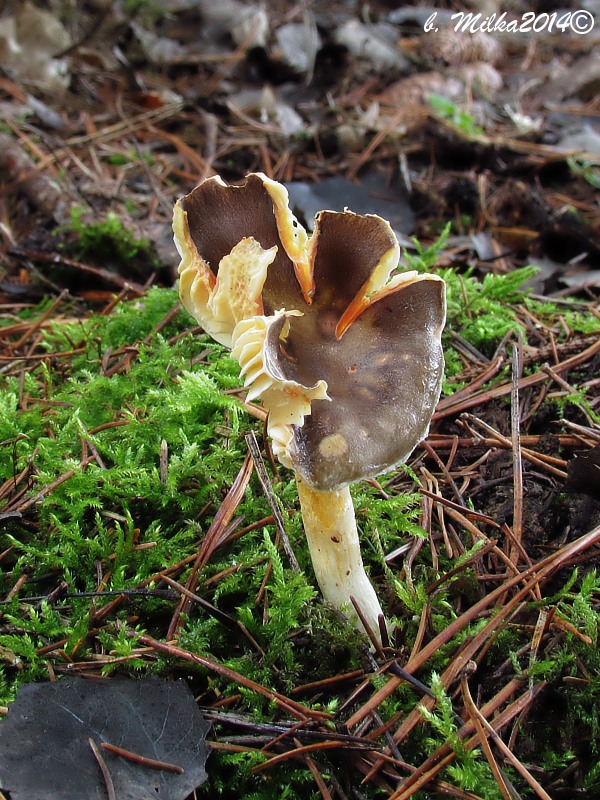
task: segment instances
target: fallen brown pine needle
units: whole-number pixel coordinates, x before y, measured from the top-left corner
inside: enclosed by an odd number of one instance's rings
[[[87,740],[100,768],[103,778],[105,782],[108,800],[116,800],[116,795],[111,775],[101,752],[94,740],[91,737]]]
[[[344,748],[346,750],[378,750],[379,746],[366,743],[362,745],[356,744],[350,744],[344,741],[326,741],[312,744],[304,745],[277,755],[266,761],[253,767],[252,772],[258,772],[287,760],[303,756],[307,753],[315,751]]]
[[[328,719],[330,715],[319,711],[314,711],[305,706],[261,685],[233,670],[208,658],[190,652],[167,642],[159,641],[147,635],[139,637],[139,642],[159,651],[168,653],[173,656],[199,664],[221,675],[235,683],[250,689],[277,703],[281,708],[297,718],[304,719]]]
[[[154,759],[137,754],[115,745],[103,742],[101,746],[103,749],[127,760],[150,769],[162,770],[178,774],[184,774],[184,769],[180,766]]]

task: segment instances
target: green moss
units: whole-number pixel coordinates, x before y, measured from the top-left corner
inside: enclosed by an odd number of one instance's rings
[[[600,188],[600,161],[586,159],[574,156],[566,158],[566,163],[574,176],[581,177],[596,189]]]
[[[78,259],[106,265],[116,270],[125,269],[148,273],[160,266],[149,239],[137,239],[132,232],[125,227],[114,212],[109,212],[104,220],[96,222],[86,222],[83,218],[84,212],[80,209],[72,208],[70,223],[62,229],[71,234],[70,241],[62,248],[70,255]]]
[[[574,333],[585,335],[600,332],[600,319],[591,314],[582,313],[577,302],[562,301],[560,305],[531,298],[527,285],[537,272],[536,267],[528,266],[515,269],[505,274],[487,274],[481,281],[468,270],[464,273],[451,269],[436,270],[436,263],[450,232],[449,223],[436,242],[424,249],[415,239],[416,254],[405,253],[404,258],[409,268],[422,272],[436,271],[447,283],[447,323],[443,338],[446,366],[443,390],[445,395],[450,395],[464,386],[464,382],[460,379],[464,371],[464,360],[454,341],[457,334],[486,358],[492,358],[506,337],[527,339],[527,328],[522,311],[527,310],[555,332],[555,342],[563,341],[566,328]],[[558,402],[567,403],[586,399],[570,397]]]
[[[484,134],[484,130],[478,125],[473,117],[450,100],[443,96],[433,93],[429,95],[429,102],[432,108],[441,118],[446,120],[452,124],[456,129],[460,133],[467,138],[475,138]]]

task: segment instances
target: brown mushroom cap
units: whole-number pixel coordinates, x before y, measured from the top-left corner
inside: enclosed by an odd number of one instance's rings
[[[262,176],[250,174],[242,186],[227,186],[218,177],[206,180],[188,195],[180,199],[178,204],[186,215],[190,238],[200,258],[216,277],[221,262],[243,238],[253,237],[265,251],[276,245],[278,250],[275,260],[268,272],[262,295],[265,313],[269,314],[282,307],[295,307],[298,297],[298,284],[295,277],[294,264],[282,243],[283,234],[290,238],[295,234],[288,229],[294,226],[295,219],[291,218],[287,226],[278,226],[274,210],[274,201]],[[304,233],[299,224],[297,229]]]
[[[412,272],[390,276],[398,263],[399,247],[388,222],[376,216],[324,211],[317,216],[314,234],[310,241],[287,207],[287,195],[281,186],[258,174],[248,176],[242,187],[227,186],[218,179],[208,179],[178,203],[184,214],[183,232],[175,236],[182,256],[181,296],[189,310],[202,322],[207,286],[218,284],[219,266],[244,238],[259,245],[258,253],[277,247],[276,255],[270,255],[260,299],[266,317],[261,317],[260,350],[252,349],[252,375],[260,373],[265,386],[282,385],[293,403],[294,394],[302,394],[304,410],[290,426],[285,460],[315,489],[334,490],[360,478],[375,476],[404,461],[426,433],[440,392],[444,362],[440,336],[445,322],[445,284],[439,277]],[[247,374],[245,354],[238,358]],[[277,396],[278,417],[282,400]],[[270,407],[266,391],[262,400]]]

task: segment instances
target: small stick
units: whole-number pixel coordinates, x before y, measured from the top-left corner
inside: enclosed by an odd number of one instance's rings
[[[515,540],[509,549],[509,557],[514,563],[518,563],[519,555],[518,551],[522,540],[523,522],[523,496],[524,492],[523,485],[523,477],[522,456],[520,432],[519,381],[522,370],[522,345],[519,338],[513,348],[512,373],[511,409],[511,431],[513,462],[513,524],[512,528]]]
[[[177,774],[183,774],[184,770],[181,766],[142,756],[115,745],[103,742],[100,746],[104,749],[131,762],[151,769],[162,770]]]
[[[91,736],[88,740],[89,745],[99,766],[106,785],[108,800],[116,800],[116,795],[111,775],[101,752]]]

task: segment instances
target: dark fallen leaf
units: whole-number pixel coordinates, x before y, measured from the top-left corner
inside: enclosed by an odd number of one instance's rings
[[[576,453],[570,461],[567,468],[567,480],[564,486],[565,491],[585,494],[599,501],[600,501],[600,445],[596,445],[595,447],[583,452]]]
[[[328,178],[313,184],[294,182],[286,184],[293,209],[312,230],[315,214],[322,209],[342,212],[345,208],[357,214],[377,214],[390,221],[391,226],[397,234],[410,234],[414,228],[415,222],[414,214],[407,200],[406,192],[398,180],[389,188],[385,174],[373,171],[361,178],[361,183],[355,183],[341,177]]]
[[[0,724],[0,788],[16,800],[107,800],[106,784],[89,743],[90,737],[99,748],[104,743],[115,745],[138,755],[183,768],[183,773],[148,768],[102,750],[118,800],[182,800],[206,780],[205,764],[209,749],[203,741],[211,725],[202,716],[187,685],[184,681],[170,682],[154,678],[142,680],[113,678],[105,681],[65,679],[55,683],[27,684],[20,689],[5,721]]]

